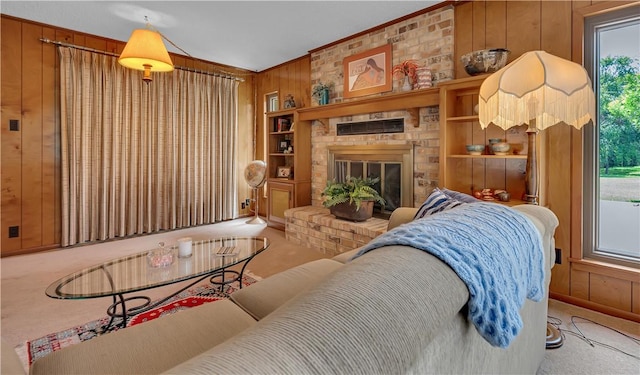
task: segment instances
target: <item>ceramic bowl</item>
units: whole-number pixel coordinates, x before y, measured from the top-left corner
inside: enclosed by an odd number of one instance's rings
[[[497,142],[491,144],[491,148],[492,152],[496,155],[505,155],[509,152],[510,148],[510,147],[509,143],[503,142]]]
[[[473,51],[462,56],[461,60],[465,66],[465,70],[469,75],[474,76],[479,74],[492,73],[500,69],[506,65],[507,57],[510,51],[506,49],[501,48],[497,49],[489,49]]]
[[[471,145],[466,145],[466,149],[468,154],[473,155],[481,155],[485,148],[485,145],[477,144],[473,144]]]

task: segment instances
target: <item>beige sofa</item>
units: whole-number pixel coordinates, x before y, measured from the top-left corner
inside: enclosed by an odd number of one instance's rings
[[[188,374],[237,373],[283,374],[324,373],[347,374],[456,373],[535,373],[544,355],[546,330],[547,296],[540,303],[527,300],[520,312],[525,326],[508,349],[492,348],[466,319],[465,308],[469,295],[466,286],[449,267],[428,253],[407,246],[386,246],[350,261],[354,252],[305,264],[275,275],[234,293],[230,300],[207,304],[103,336],[55,352],[35,362],[31,369],[31,374],[152,373]],[[514,207],[530,218],[542,235],[545,250],[546,290],[554,260],[553,233],[559,221],[550,210],[538,206]],[[390,229],[413,218],[416,208],[401,208],[394,212],[389,223]]]

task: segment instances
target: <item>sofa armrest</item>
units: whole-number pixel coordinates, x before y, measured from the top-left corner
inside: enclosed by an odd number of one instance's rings
[[[400,207],[393,211],[389,219],[387,230],[391,230],[398,226],[412,221],[415,216],[417,212],[418,208],[410,207]]]

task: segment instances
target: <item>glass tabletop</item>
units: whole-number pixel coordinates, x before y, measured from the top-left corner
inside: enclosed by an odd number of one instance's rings
[[[254,256],[268,248],[269,242],[267,238],[259,237],[225,237],[192,242],[192,255],[187,258],[179,258],[177,246],[165,248],[169,255],[173,260],[171,264],[160,267],[155,267],[148,251],[116,259],[75,272],[60,279],[51,284],[46,290],[48,297],[64,299],[78,299],[110,296],[143,290],[166,285],[201,276],[209,275],[250,259]]]

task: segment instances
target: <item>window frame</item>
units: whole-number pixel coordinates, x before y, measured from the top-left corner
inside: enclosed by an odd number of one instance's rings
[[[606,12],[584,17],[584,41],[583,50],[584,66],[592,80],[596,97],[596,120],[593,126],[585,127],[583,134],[583,202],[582,206],[583,222],[582,255],[584,259],[593,260],[635,268],[640,268],[640,259],[636,259],[626,256],[598,249],[599,201],[600,192],[598,179],[600,167],[599,154],[599,147],[600,143],[598,122],[600,117],[599,104],[599,57],[600,53],[599,46],[596,42],[596,32],[600,29],[605,29],[613,27],[618,24],[640,21],[638,13],[628,9],[640,9],[636,6],[629,8],[615,9]]]

